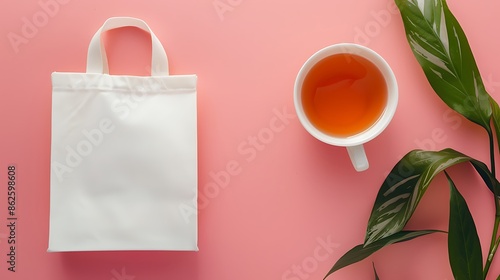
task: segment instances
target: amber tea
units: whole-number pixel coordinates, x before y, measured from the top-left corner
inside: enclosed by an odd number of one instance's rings
[[[386,82],[381,72],[372,62],[365,58],[354,54],[343,53],[329,56],[324,58],[314,65],[304,78],[302,89],[302,103],[305,113],[312,124],[318,129],[329,135],[343,137],[355,135],[368,129],[380,118],[386,106],[388,97]]]

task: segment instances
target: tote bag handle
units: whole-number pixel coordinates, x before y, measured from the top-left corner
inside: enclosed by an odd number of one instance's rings
[[[169,75],[167,55],[160,41],[146,23],[142,20],[136,18],[126,17],[113,17],[108,19],[94,35],[89,46],[87,58],[87,73],[102,73],[109,74],[109,68],[106,53],[101,38],[101,34],[106,31],[123,27],[137,27],[149,33],[152,39],[152,52],[151,75],[154,76],[164,76]]]

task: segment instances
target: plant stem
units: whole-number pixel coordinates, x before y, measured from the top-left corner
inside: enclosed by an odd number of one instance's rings
[[[490,150],[490,154],[491,170],[492,176],[496,178],[496,174],[495,157],[494,140],[493,131],[488,131],[489,140]],[[498,193],[497,194],[498,196]]]
[[[499,192],[499,187],[496,183],[496,179],[493,183],[493,187],[495,204],[495,221],[491,241],[490,247],[486,262],[485,267],[483,271],[483,278],[486,279],[492,262],[498,248],[500,240],[499,238],[497,238],[500,222],[500,202],[498,198]],[[488,131],[490,146],[491,173],[495,179],[496,177],[495,172],[495,160],[494,139],[492,131]]]
[[[492,262],[499,245],[500,239],[497,240],[496,235],[497,237],[500,221],[500,217],[496,215],[494,228],[492,236],[494,237],[490,246],[490,249],[487,258],[486,264],[483,273],[484,280],[486,277],[489,271]]]
[[[495,182],[493,182],[493,189],[495,205],[496,213],[495,217],[500,217],[500,200],[497,198],[500,196],[500,192],[499,187],[496,183],[496,172],[495,159],[494,140],[493,131],[488,131],[490,148],[491,173],[495,179]],[[492,244],[496,239],[496,236],[493,236],[492,240]],[[498,227],[497,225],[497,229],[498,231]]]

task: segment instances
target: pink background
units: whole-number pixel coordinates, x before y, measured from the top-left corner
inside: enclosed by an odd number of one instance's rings
[[[0,106],[1,131],[0,162],[0,279],[84,280],[231,279],[321,279],[342,254],[363,241],[367,220],[380,184],[401,156],[414,148],[437,149],[452,147],[483,161],[488,162],[487,136],[483,131],[449,110],[432,91],[406,42],[400,16],[394,13],[392,0],[314,1],[185,0],[117,1],[28,0],[6,2],[1,10],[0,45],[2,84]],[[166,47],[172,74],[197,74],[199,78],[199,193],[205,196],[207,184],[216,182],[211,175],[224,171],[227,164],[237,162],[242,170],[206,202],[199,204],[199,252],[141,252],[47,253],[49,192],[51,88],[50,75],[53,71],[84,72],[87,47],[92,35],[107,18],[113,16],[131,16],[145,19]],[[355,172],[344,149],[326,145],[314,139],[303,129],[295,115],[292,96],[294,79],[303,62],[318,49],[338,42],[356,42],[370,47],[381,54],[393,68],[400,85],[399,106],[393,121],[383,133],[365,147],[372,166],[364,173]],[[339,271],[330,279],[373,279],[372,260],[376,264],[381,280],[439,279],[453,279],[448,263],[446,234],[436,234],[386,248],[364,261]],[[500,100],[500,78],[497,55],[500,44],[498,33],[500,4],[493,0],[467,1],[449,0],[450,7],[461,23],[468,37],[487,88],[492,95]],[[148,74],[150,43],[146,34],[133,28],[110,32],[107,43],[112,74]],[[469,165],[461,165],[450,170],[476,221],[484,252],[488,248],[494,216],[492,196]],[[408,229],[447,229],[449,191],[444,176],[439,176],[431,186],[409,225]],[[18,171],[17,273],[7,272],[7,226],[6,172],[8,164],[16,164]],[[270,121],[283,111],[291,116],[283,122],[283,129],[275,132],[257,147],[251,146],[249,139],[269,132]],[[488,279],[500,274],[500,257],[497,256]],[[22,34],[26,21],[38,23],[35,30]],[[23,37],[23,42],[18,45],[9,42],[13,33]],[[48,17],[42,3],[57,3]],[[227,10],[219,13],[213,4],[226,4]]]

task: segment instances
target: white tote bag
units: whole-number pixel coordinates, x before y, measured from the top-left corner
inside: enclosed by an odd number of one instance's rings
[[[77,251],[154,250],[197,250],[197,222],[196,211],[197,189],[197,140],[196,89],[197,77],[193,75],[169,75],[167,57],[161,43],[144,21],[127,17],[109,18],[93,37],[89,47],[86,73],[52,73],[52,137],[51,141],[50,217],[49,252]],[[151,77],[109,75],[107,59],[101,43],[101,33],[108,30],[127,26],[137,27],[151,34],[152,40],[152,66]],[[187,220],[181,211],[185,205],[195,208]]]

